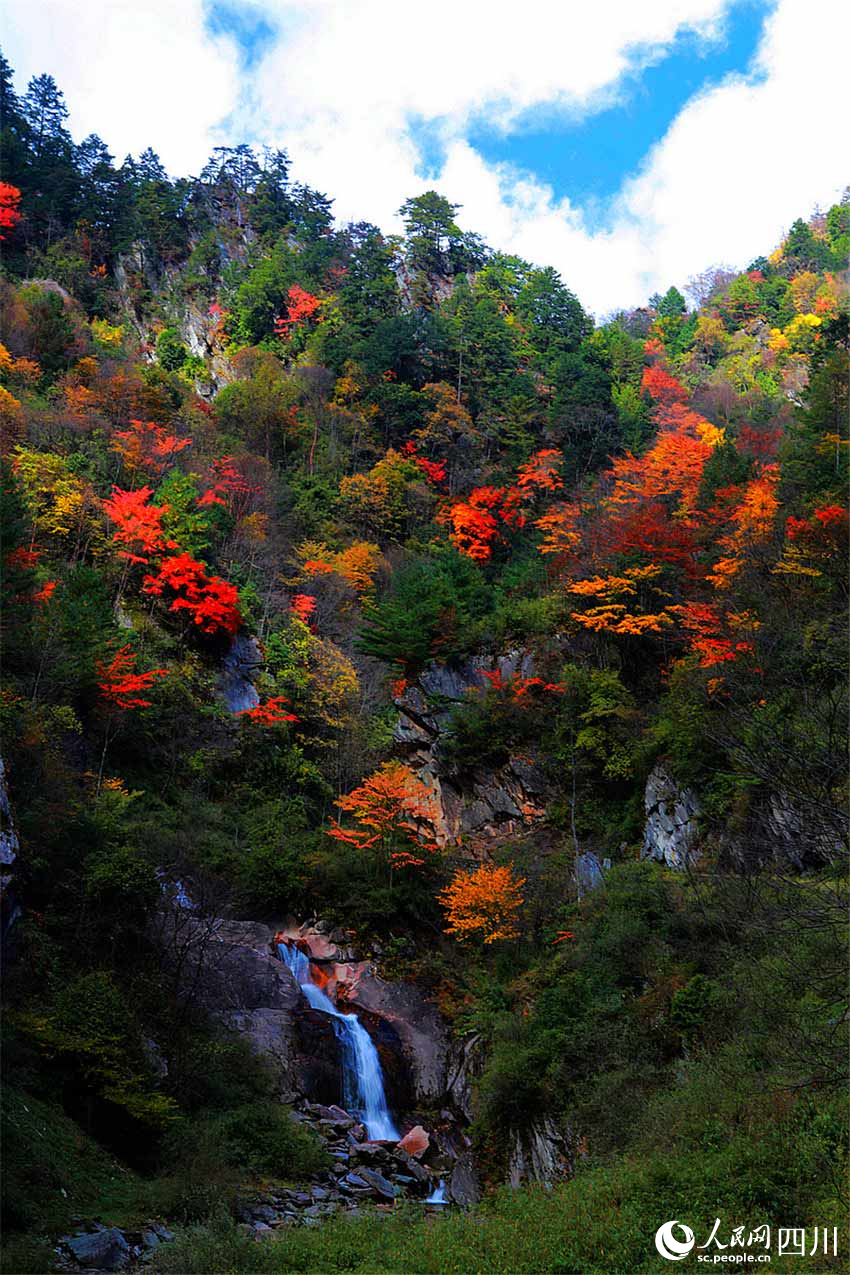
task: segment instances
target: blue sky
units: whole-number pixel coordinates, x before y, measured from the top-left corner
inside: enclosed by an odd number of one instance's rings
[[[850,46],[850,4],[839,0],[619,0],[390,0],[84,0],[6,0],[9,33],[4,42],[20,88],[32,74],[49,71],[66,93],[75,137],[97,131],[119,158],[153,145],[172,174],[199,172],[213,145],[250,141],[288,149],[294,177],[333,196],[338,219],[371,220],[389,232],[399,229],[397,210],[406,198],[434,186],[461,206],[460,225],[481,233],[492,246],[556,268],[595,314],[641,303],[650,295],[716,264],[742,265],[775,245],[794,218],[837,199],[850,177],[836,122],[845,118],[846,48]]]
[[[658,55],[658,60],[625,77],[620,86],[622,98],[608,108],[573,122],[556,117],[530,120],[508,135],[491,132],[483,123],[469,132],[471,142],[489,163],[507,163],[529,170],[551,186],[556,196],[572,198],[584,204],[605,201],[615,196],[626,176],[637,169],[651,147],[660,141],[688,100],[734,72],[746,73],[757,48],[769,6],[754,0],[733,7],[717,39],[707,41],[686,30]]]

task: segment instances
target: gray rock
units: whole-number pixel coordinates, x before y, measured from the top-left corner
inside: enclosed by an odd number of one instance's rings
[[[509,1159],[509,1180],[512,1187],[517,1188],[524,1180],[550,1184],[565,1177],[569,1169],[570,1159],[566,1137],[550,1116],[543,1116],[520,1131],[515,1131],[512,1136],[512,1146]]]
[[[604,878],[602,866],[597,856],[591,852],[584,852],[578,856],[575,871],[578,894],[580,898],[604,884]]]
[[[462,1207],[469,1207],[477,1203],[481,1196],[480,1188],[474,1173],[470,1155],[465,1155],[458,1159],[452,1171],[449,1183],[448,1194],[451,1200]]]
[[[371,1188],[374,1193],[385,1199],[394,1200],[398,1194],[397,1190],[389,1180],[376,1170],[368,1168],[362,1168],[357,1175]]]
[[[658,762],[648,778],[645,793],[646,822],[641,857],[653,859],[675,869],[683,870],[698,858],[699,823],[700,807],[697,797],[691,790],[681,787],[662,764]]]
[[[130,1247],[121,1231],[117,1228],[108,1228],[89,1234],[63,1238],[61,1242],[72,1254],[77,1262],[83,1267],[107,1271],[121,1270],[129,1266],[131,1259]]]
[[[222,670],[219,680],[219,692],[225,706],[230,712],[237,713],[253,708],[259,703],[259,695],[251,679],[263,665],[263,657],[256,638],[237,633],[233,639],[229,650],[222,663]]]

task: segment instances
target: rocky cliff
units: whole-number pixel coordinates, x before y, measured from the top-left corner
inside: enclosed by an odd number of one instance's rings
[[[436,794],[438,811],[433,831],[439,845],[450,845],[464,838],[473,850],[477,841],[511,837],[544,817],[548,785],[541,764],[529,749],[511,756],[505,765],[497,769],[475,768],[461,773],[446,756],[445,743],[451,712],[471,695],[487,686],[481,670],[498,671],[505,681],[515,674],[532,675],[530,657],[514,653],[500,657],[494,664],[476,659],[455,667],[432,665],[394,701],[399,713],[394,739],[397,750]]]

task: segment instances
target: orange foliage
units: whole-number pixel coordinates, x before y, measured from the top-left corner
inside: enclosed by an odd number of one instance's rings
[[[119,455],[128,471],[134,474],[143,469],[156,474],[161,473],[177,453],[192,445],[191,438],[179,439],[151,421],[131,420],[129,430],[117,431],[110,443],[110,448]]]
[[[480,938],[488,945],[498,941],[518,937],[518,913],[523,903],[522,892],[525,878],[514,878],[512,867],[483,865],[474,871],[458,870],[449,885],[440,892],[438,898],[446,913],[446,932],[455,936],[461,941],[474,937]]]
[[[557,470],[563,459],[562,451],[555,449],[537,451],[519,470],[516,481],[516,487],[527,497],[540,492],[553,492],[563,487],[563,481]]]
[[[328,835],[362,850],[380,845],[387,851],[391,867],[420,866],[425,862],[418,851],[435,851],[436,843],[422,835],[421,824],[433,824],[437,811],[436,800],[432,790],[420,780],[408,766],[396,761],[385,763],[352,792],[336,801],[340,810],[353,816],[356,826],[345,828],[334,819]]]

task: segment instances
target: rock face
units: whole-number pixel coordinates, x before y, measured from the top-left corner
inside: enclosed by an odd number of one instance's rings
[[[5,942],[21,911],[12,889],[14,867],[20,851],[20,844],[12,811],[3,759],[0,757],[0,941]]]
[[[460,775],[447,759],[442,746],[451,712],[473,692],[487,687],[482,661],[470,661],[456,668],[436,665],[428,668],[414,685],[395,701],[400,715],[394,737],[397,751],[404,754],[408,763],[434,792],[439,810],[434,825],[434,836],[440,846],[455,843],[462,837],[488,839],[513,835],[544,816],[547,785],[543,773],[532,757],[525,755],[511,756],[504,766],[494,770],[479,769]],[[530,676],[533,672],[529,656],[513,654],[500,657],[494,667],[506,681],[515,674]]]
[[[259,696],[252,679],[263,663],[263,658],[256,638],[239,634],[234,637],[230,648],[222,663],[222,671],[219,681],[219,692],[226,707],[230,712],[237,713],[251,709],[259,703]]]
[[[577,888],[579,897],[583,896],[604,884],[603,866],[597,855],[592,852],[584,852],[578,856],[575,871]]]
[[[281,1101],[293,1101],[302,1091],[297,1057],[296,1012],[303,998],[288,969],[274,955],[271,945],[273,933],[269,927],[255,923],[206,918],[172,904],[164,904],[156,921],[156,937],[167,961],[177,969],[184,996],[194,999],[215,1018],[246,1037],[253,1049],[271,1063]],[[328,1052],[316,1045],[318,1057]],[[323,1045],[335,1050],[328,1040]]]
[[[511,1186],[516,1188],[524,1181],[534,1181],[544,1183],[552,1183],[564,1178],[570,1172],[570,1156],[566,1138],[550,1116],[544,1116],[534,1121],[524,1130],[514,1133],[509,1162],[509,1178]]]
[[[654,768],[648,778],[645,793],[646,822],[641,857],[666,863],[668,867],[682,870],[698,858],[700,805],[694,793],[679,786],[660,762]]]

